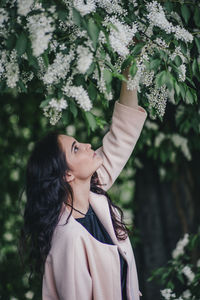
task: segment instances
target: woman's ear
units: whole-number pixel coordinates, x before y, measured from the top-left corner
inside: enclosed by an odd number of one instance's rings
[[[69,182],[73,181],[75,177],[74,176],[70,171],[67,171],[65,174],[65,179],[68,183]]]

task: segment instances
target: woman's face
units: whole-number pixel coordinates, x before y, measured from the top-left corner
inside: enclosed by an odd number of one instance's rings
[[[90,144],[82,143],[79,142],[74,138],[70,136],[64,135],[59,135],[59,141],[61,144],[62,148],[66,154],[66,158],[69,168],[70,168],[68,180],[73,180],[74,177],[78,179],[86,179],[89,177],[91,177],[94,172],[99,168],[103,161],[101,157],[98,154],[94,155],[94,150],[91,149],[91,145]]]

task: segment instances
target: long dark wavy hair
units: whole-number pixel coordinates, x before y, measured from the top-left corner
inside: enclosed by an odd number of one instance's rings
[[[25,254],[28,258],[28,262],[30,269],[29,281],[34,271],[41,276],[44,272],[44,265],[51,247],[52,236],[55,228],[59,221],[59,217],[63,203],[67,203],[70,195],[73,207],[73,193],[71,186],[65,179],[65,174],[69,169],[66,159],[66,156],[59,142],[59,134],[56,132],[51,132],[36,143],[27,165],[25,190],[26,194],[26,202],[23,217],[24,222],[20,232],[19,247],[19,252],[22,264],[24,265],[23,255]],[[95,171],[91,178],[90,189],[94,193],[106,195],[109,207],[114,230],[118,240],[124,240],[130,232],[123,220],[123,212],[118,206],[113,203],[107,193],[101,187],[97,173]],[[72,207],[70,213],[64,225],[66,225],[72,213]],[[120,219],[116,214],[115,209],[119,211]]]

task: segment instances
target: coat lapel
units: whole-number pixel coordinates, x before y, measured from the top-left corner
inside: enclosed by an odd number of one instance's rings
[[[114,244],[118,245],[118,241],[116,237],[112,222],[110,215],[109,207],[106,196],[94,193],[95,192],[90,191],[89,197],[89,201],[92,207],[100,221],[103,225],[107,231],[111,238]]]

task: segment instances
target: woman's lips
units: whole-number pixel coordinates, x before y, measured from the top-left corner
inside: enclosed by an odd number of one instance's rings
[[[96,155],[96,153],[94,151],[93,157],[97,156]]]

